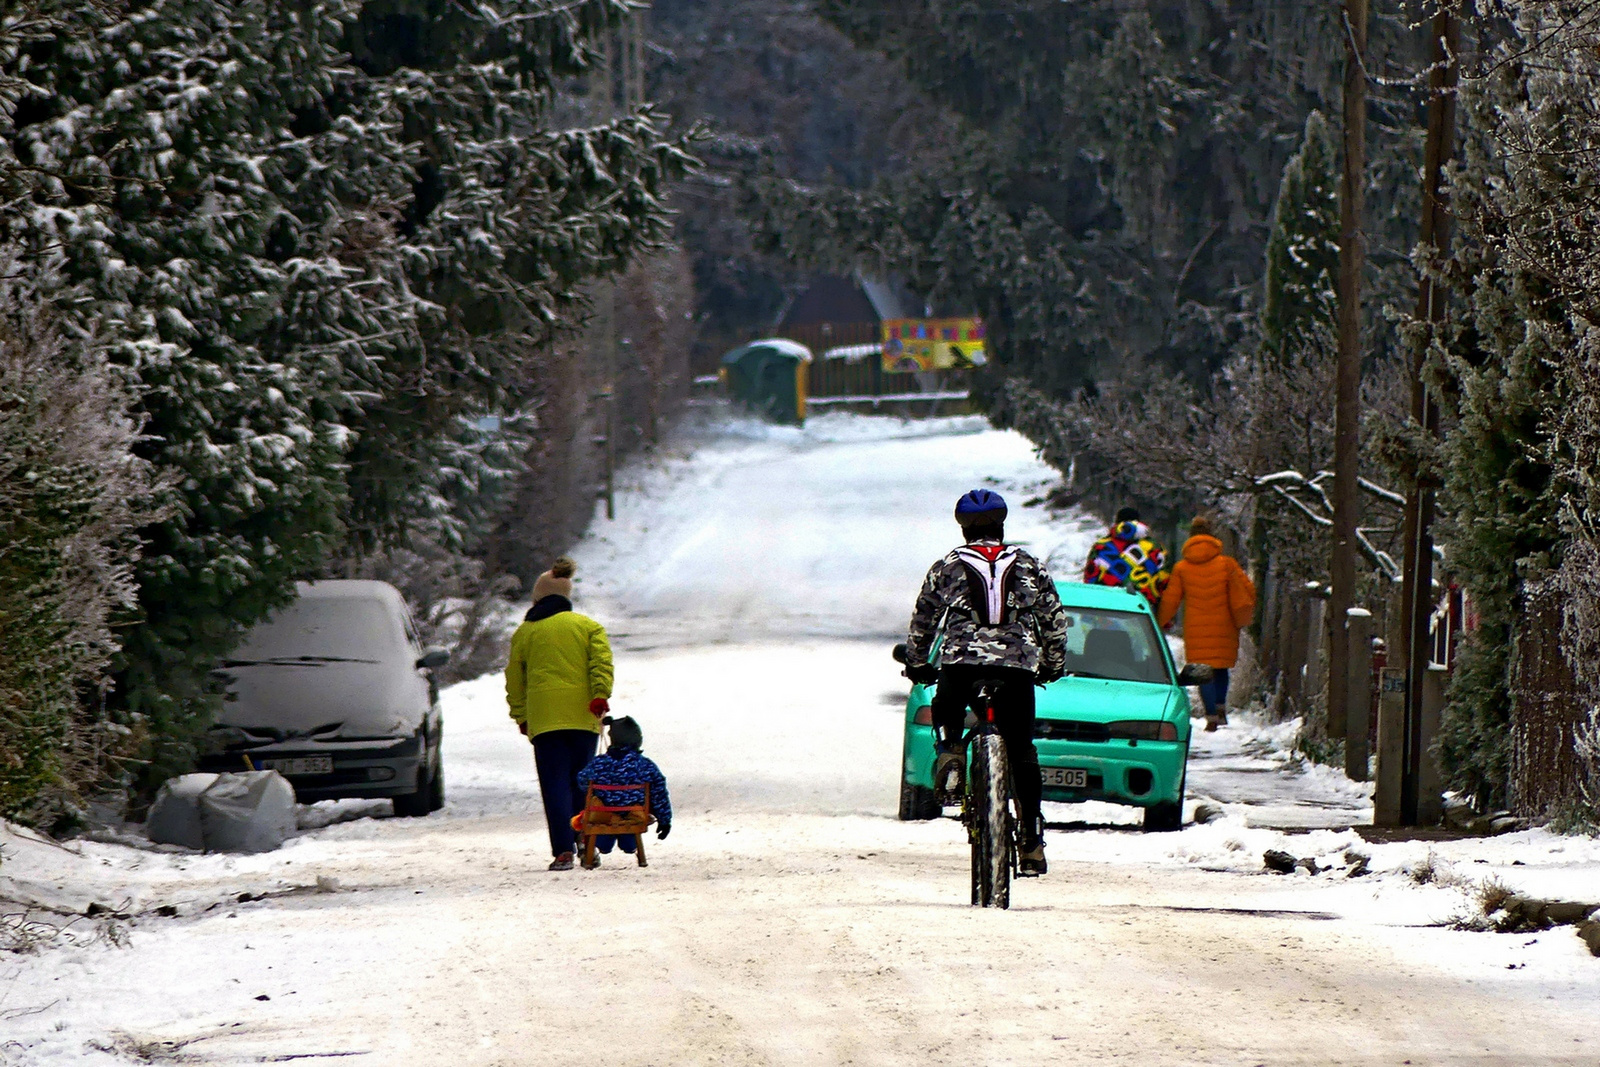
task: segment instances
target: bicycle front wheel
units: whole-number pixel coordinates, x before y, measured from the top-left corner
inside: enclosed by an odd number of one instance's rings
[[[969,786],[972,792],[972,823],[971,830],[973,903],[978,906],[1008,908],[1010,883],[1014,860],[1012,853],[1014,841],[1009,769],[1003,742],[997,734],[983,734],[974,741]]]

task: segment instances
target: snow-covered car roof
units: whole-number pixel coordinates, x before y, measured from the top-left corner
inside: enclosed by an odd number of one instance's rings
[[[310,582],[298,582],[296,586],[297,596],[303,599],[359,599],[378,600],[400,607],[404,612],[404,599],[395,587],[386,582],[375,580],[351,579],[332,579]]]

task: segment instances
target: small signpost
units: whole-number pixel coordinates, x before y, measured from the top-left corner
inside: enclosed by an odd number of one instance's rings
[[[1404,768],[1404,747],[1406,684],[1407,673],[1403,666],[1394,666],[1381,669],[1374,802],[1374,826],[1395,827],[1402,825],[1401,793]]]

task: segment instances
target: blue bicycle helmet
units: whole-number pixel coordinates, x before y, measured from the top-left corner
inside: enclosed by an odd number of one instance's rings
[[[970,490],[958,500],[955,510],[955,518],[962,527],[1002,523],[1007,514],[1007,506],[1004,500],[999,494],[987,489]]]

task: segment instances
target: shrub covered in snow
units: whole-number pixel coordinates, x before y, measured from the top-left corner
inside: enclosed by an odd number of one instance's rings
[[[140,545],[134,531],[154,517],[151,466],[135,455],[139,424],[128,413],[130,396],[93,339],[69,336],[60,317],[39,303],[37,292],[18,283],[16,260],[0,256],[0,635],[0,816],[45,821],[61,817],[119,769],[119,758],[127,754],[132,733],[107,717],[101,700],[112,659],[119,647],[116,623],[130,620],[136,597],[133,568]]]
[[[1574,746],[1581,776],[1577,786],[1582,805],[1567,820],[1574,828],[1600,834],[1600,546],[1586,536],[1572,543],[1566,557],[1567,564],[1555,582],[1567,595],[1562,637],[1563,650],[1576,675],[1580,690],[1587,698],[1587,707],[1575,733]]]

